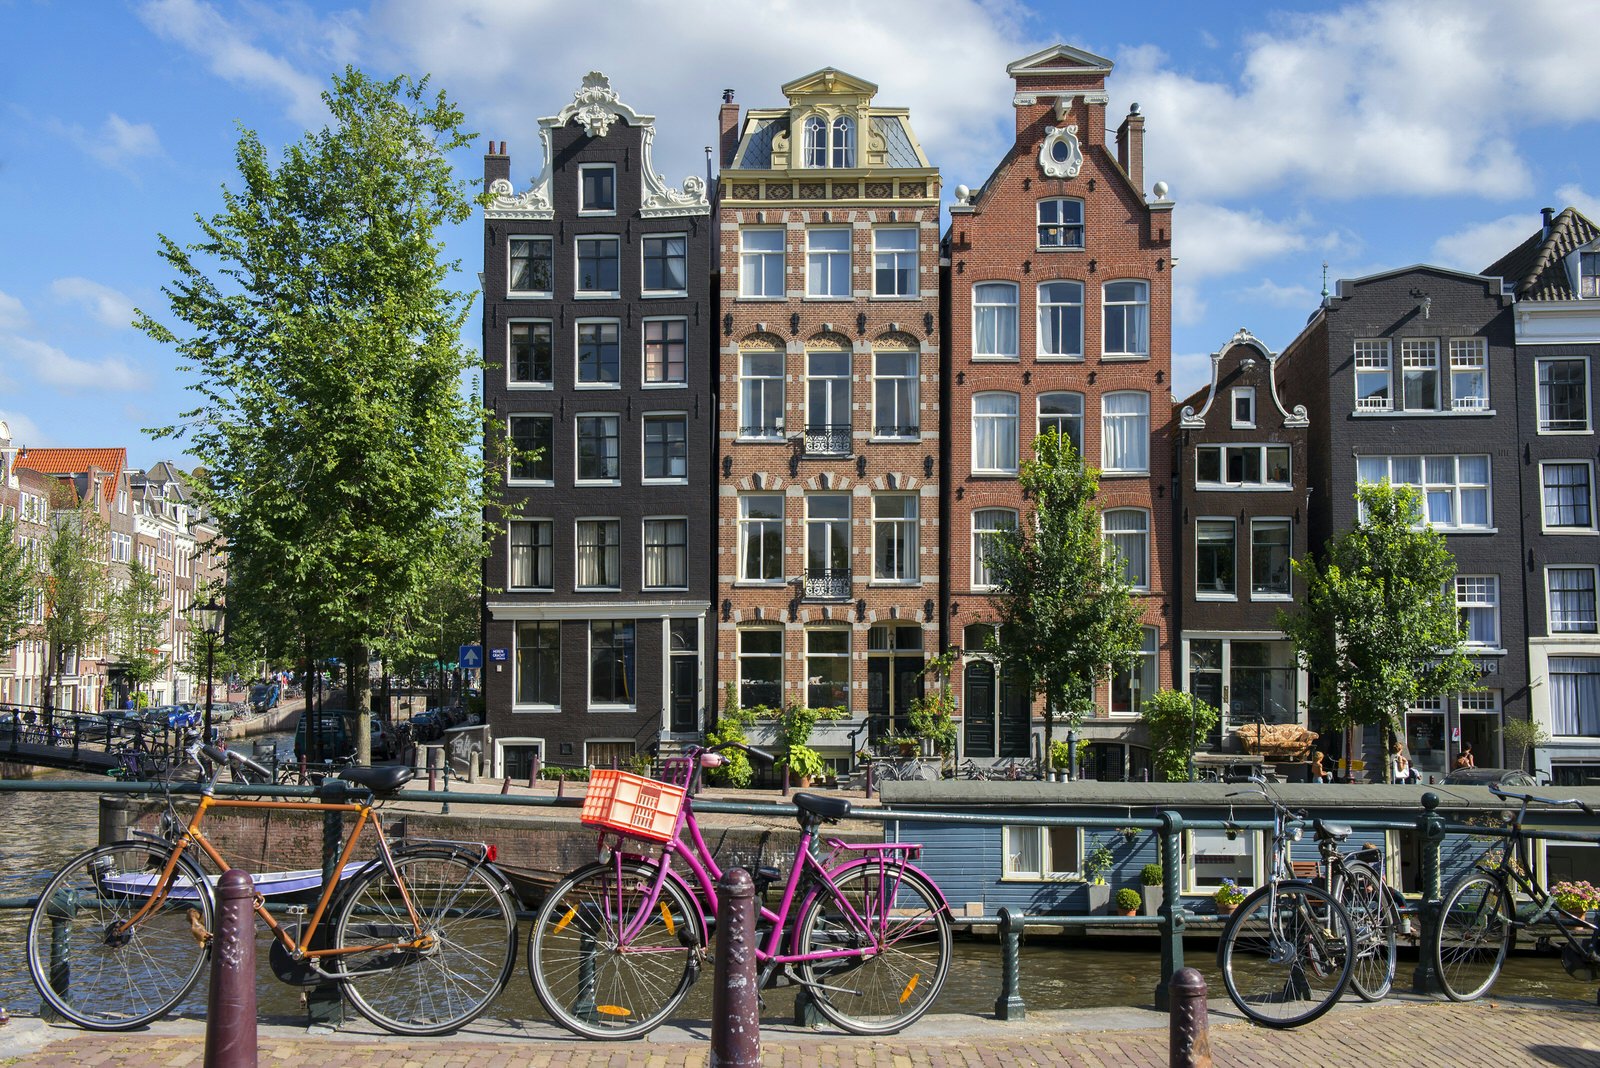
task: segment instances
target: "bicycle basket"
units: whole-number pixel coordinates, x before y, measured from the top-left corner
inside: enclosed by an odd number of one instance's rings
[[[591,773],[589,787],[580,816],[581,823],[661,842],[669,841],[673,837],[677,815],[682,808],[685,788],[621,771],[596,770]]]

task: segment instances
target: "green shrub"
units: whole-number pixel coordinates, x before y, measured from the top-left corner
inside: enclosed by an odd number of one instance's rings
[[[706,732],[706,746],[711,747],[728,742],[747,742],[747,727],[755,720],[758,709],[745,709],[738,704],[736,685],[730,682],[726,685],[724,703],[717,720]],[[738,788],[748,787],[753,778],[753,770],[746,755],[737,749],[723,751],[724,762],[721,766],[707,769],[704,774],[709,781],[717,785]]]
[[[1141,884],[1145,886],[1159,886],[1163,884],[1163,870],[1161,865],[1157,863],[1151,863],[1144,866],[1141,870],[1140,876]]]
[[[1160,780],[1170,782],[1187,782],[1190,747],[1205,738],[1218,721],[1218,710],[1186,693],[1164,688],[1145,702],[1140,714],[1148,726],[1152,749],[1152,763]]]
[[[953,760],[957,746],[957,729],[952,717],[956,702],[949,687],[949,680],[958,656],[956,650],[949,650],[929,660],[924,673],[935,675],[936,683],[932,694],[914,698],[909,705],[909,725],[914,734],[931,742],[943,762]]]
[[[1118,890],[1114,897],[1115,903],[1120,910],[1129,911],[1138,909],[1143,901],[1138,892],[1129,887],[1125,887]]]

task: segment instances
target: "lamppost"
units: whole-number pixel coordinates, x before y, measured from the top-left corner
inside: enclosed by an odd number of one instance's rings
[[[217,602],[215,594],[208,592],[207,600],[203,603],[197,601],[190,610],[199,620],[206,636],[206,699],[203,724],[204,738],[207,744],[213,743],[213,685],[215,645],[221,630],[225,606]]]

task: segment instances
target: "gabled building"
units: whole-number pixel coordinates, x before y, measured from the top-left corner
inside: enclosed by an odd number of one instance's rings
[[[1143,699],[1170,683],[1177,611],[1171,588],[1170,330],[1173,204],[1159,181],[1147,199],[1143,167],[1144,116],[1134,107],[1117,128],[1115,153],[1106,147],[1108,59],[1061,44],[1011,63],[1016,139],[985,182],[974,190],[958,185],[945,240],[949,307],[947,358],[942,377],[948,432],[943,554],[946,634],[967,653],[958,685],[964,754],[977,758],[1036,755],[1044,711],[1021,680],[997,678],[995,666],[982,652],[995,627],[994,585],[984,558],[996,530],[1015,526],[1026,507],[1016,478],[1037,434],[1052,427],[1071,439],[1089,466],[1100,469],[1099,504],[1106,538],[1121,554],[1143,615],[1144,637],[1138,667],[1117,673],[1093,693],[1094,714],[1078,729],[1090,742],[1091,774],[1106,779],[1143,778],[1150,756],[1137,714]]]
[[[495,417],[485,446],[496,459],[504,509],[485,569],[486,603],[484,689],[494,742],[493,773],[524,777],[534,757],[556,764],[606,764],[698,737],[706,722],[714,634],[706,621],[711,599],[713,384],[709,348],[716,309],[710,286],[713,225],[705,180],[692,176],[678,189],[667,186],[653,168],[654,119],[623,103],[605,75],[591,71],[566,107],[539,122],[538,177],[518,191],[503,141],[486,155],[483,286],[484,401]]]
[[[0,513],[15,522],[15,537],[31,560],[38,566],[49,529],[53,477],[16,463],[22,448],[11,440],[8,424],[0,420]],[[43,682],[48,662],[46,643],[34,632],[25,632],[25,636],[10,651],[0,652],[0,705],[19,706],[36,706],[41,703]],[[25,623],[35,625],[43,623],[43,601],[37,598],[25,608]]]
[[[743,113],[727,93],[721,112],[719,385],[717,578],[718,684],[733,687],[741,705],[846,707],[850,718],[821,728],[811,743],[826,759],[847,767],[852,747],[905,730],[910,702],[922,693],[925,659],[939,646],[939,174],[917,142],[907,109],[880,105],[875,84],[826,67],[781,86],[785,104]]]
[[[1536,754],[1537,771],[1566,786],[1600,782],[1600,635],[1596,607],[1600,552],[1600,515],[1597,506],[1596,376],[1600,373],[1600,227],[1571,207],[1558,213],[1545,208],[1539,229],[1483,273],[1503,278],[1514,293],[1517,453],[1521,474],[1521,554],[1506,564],[1525,576],[1526,633],[1531,715],[1552,737]]]

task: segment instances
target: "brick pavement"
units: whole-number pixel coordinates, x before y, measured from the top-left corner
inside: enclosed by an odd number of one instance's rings
[[[1392,1000],[1373,1007],[1347,1003],[1316,1023],[1294,1031],[1276,1032],[1248,1026],[1213,1002],[1212,1045],[1216,1066],[1234,1068],[1381,1068],[1458,1065],[1600,1067],[1600,1013],[1594,1006],[1565,1002],[1495,999],[1466,1005],[1420,1000]],[[1167,1034],[1161,1025],[1126,1029],[1130,1011],[1075,1011],[1032,1014],[1025,1023],[1003,1024],[977,1017],[932,1017],[905,1035],[875,1040],[775,1027],[768,1030],[763,1047],[764,1065],[800,1068],[984,1068],[1001,1065],[1066,1065],[1090,1068],[1153,1068],[1166,1065]],[[503,1066],[686,1068],[707,1064],[707,1043],[686,1031],[660,1032],[649,1041],[624,1044],[570,1042],[510,1034],[476,1026],[471,1034],[424,1041],[357,1033],[316,1036],[288,1027],[262,1027],[259,1063],[264,1066],[314,1065],[324,1068],[496,1068]],[[146,1033],[97,1035],[20,1020],[0,1033],[0,1064],[121,1068],[180,1068],[203,1063],[203,1027],[196,1021],[166,1022]],[[1156,1024],[1162,1017],[1144,1012],[1143,1021]]]

